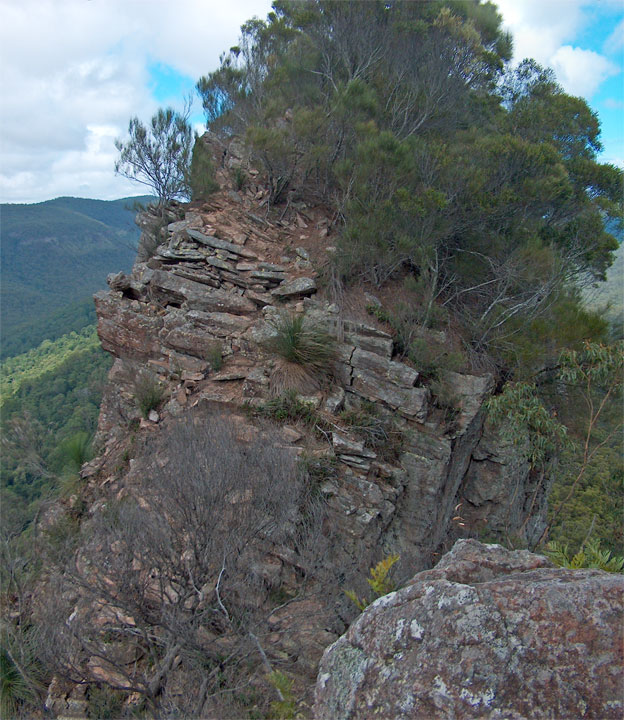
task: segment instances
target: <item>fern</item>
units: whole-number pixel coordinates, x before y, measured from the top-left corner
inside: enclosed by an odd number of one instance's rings
[[[293,692],[294,680],[284,673],[278,670],[275,670],[268,675],[268,681],[278,692],[282,700],[271,702],[272,716],[280,720],[291,720],[297,717],[296,710],[297,702]]]
[[[385,595],[391,592],[395,589],[395,584],[390,580],[389,575],[393,567],[400,558],[400,555],[389,555],[370,569],[370,576],[367,581],[375,595],[370,601],[363,598],[359,598],[353,590],[346,590],[345,593],[350,600],[362,611],[376,599]]]
[[[389,593],[395,589],[395,584],[390,580],[388,576],[392,568],[399,559],[400,555],[389,555],[370,570],[370,577],[367,581],[378,598]]]
[[[618,573],[622,572],[624,568],[624,557],[620,556],[612,556],[610,551],[600,549],[600,540],[594,539],[589,542],[571,557],[567,545],[563,546],[556,542],[552,542],[547,545],[546,554],[556,564],[562,567],[570,569],[593,568],[600,569],[607,572]]]

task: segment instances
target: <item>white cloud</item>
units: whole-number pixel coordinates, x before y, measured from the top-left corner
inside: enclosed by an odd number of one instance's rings
[[[517,62],[527,57],[533,58],[543,65],[553,68],[561,85],[569,93],[589,99],[605,79],[619,72],[619,68],[605,56],[593,50],[577,47],[572,44],[580,33],[590,27],[596,8],[590,0],[497,0],[497,4],[502,15],[504,27],[512,32],[514,40],[514,60]],[[604,45],[605,52],[613,52],[624,31],[624,21],[621,21]],[[617,8],[620,1],[602,0],[602,6]]]
[[[616,26],[615,28],[605,41],[604,46],[604,51],[610,54],[614,54],[620,51],[624,48],[624,19],[622,19]]]
[[[533,58],[541,64],[549,64],[552,57],[563,43],[573,39],[584,23],[583,0],[497,0],[497,5],[503,17],[503,26],[511,31],[514,39],[514,60],[519,61],[528,57]]]
[[[150,94],[148,66],[159,62],[195,79],[217,67],[219,54],[237,41],[240,24],[254,15],[264,17],[270,9],[270,0],[233,0],[221,2],[201,0],[154,0],[148,1],[107,0],[0,0],[0,159],[0,201],[34,202],[64,194],[109,198],[144,192],[142,187],[114,175],[114,138],[125,134],[129,118],[135,114],[147,121],[158,105]]]
[[[619,68],[604,56],[592,51],[565,45],[558,49],[551,59],[551,65],[554,69],[558,79],[565,91],[572,95],[590,98],[605,79],[620,72]]]
[[[624,100],[621,100],[613,98],[607,98],[604,102],[605,107],[609,109],[613,109],[615,110],[624,108]]]

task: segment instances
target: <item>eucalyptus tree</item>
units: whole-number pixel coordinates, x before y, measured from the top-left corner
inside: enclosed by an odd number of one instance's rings
[[[189,103],[181,114],[171,108],[159,109],[146,127],[137,116],[130,119],[128,129],[128,140],[116,139],[115,146],[120,153],[115,165],[115,171],[123,176],[147,186],[152,189],[158,198],[158,206],[162,208],[175,198],[188,197],[189,193],[188,182],[193,140],[193,132],[188,121],[190,108]]]

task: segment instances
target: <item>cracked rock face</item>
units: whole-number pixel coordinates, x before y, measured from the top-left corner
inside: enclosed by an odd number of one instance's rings
[[[315,719],[324,720],[382,718],[620,718],[623,710],[622,634],[624,577],[595,570],[568,570],[553,567],[546,558],[524,551],[508,551],[497,545],[484,545],[472,540],[461,540],[434,569],[417,574],[408,586],[374,602],[339,640],[324,652],[316,687]]]

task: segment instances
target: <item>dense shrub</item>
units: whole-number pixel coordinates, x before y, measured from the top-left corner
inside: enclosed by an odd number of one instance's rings
[[[44,609],[42,651],[53,669],[92,684],[94,680],[80,658],[97,655],[114,674],[110,682],[98,682],[99,688],[130,688],[142,698],[150,715],[172,714],[182,717],[213,717],[214,701],[220,701],[218,717],[240,716],[227,706],[232,686],[259,677],[263,667],[262,639],[276,628],[269,623],[279,579],[265,573],[265,558],[276,546],[292,557],[301,579],[318,569],[327,546],[323,531],[323,507],[311,497],[293,452],[278,445],[279,440],[266,429],[250,442],[241,441],[231,417],[207,416],[197,413],[171,426],[168,433],[149,436],[140,463],[149,480],[149,491],[138,502],[129,497],[119,502],[111,501],[94,513],[82,531],[82,545],[89,548],[89,566],[74,562],[71,554],[53,556],[60,573],[49,581],[55,589]],[[81,612],[68,621],[78,591],[85,597]],[[127,647],[135,648],[136,663],[127,663]],[[115,613],[107,619],[101,608],[114,607]],[[97,706],[103,698],[96,690],[93,694]],[[264,693],[267,711],[271,690]],[[178,692],[182,681],[185,692]]]
[[[165,394],[165,389],[159,380],[152,374],[148,372],[141,372],[135,381],[134,386],[135,400],[143,418],[147,418],[150,412],[158,409],[164,398]]]
[[[214,162],[210,151],[202,139],[196,136],[193,148],[189,177],[189,183],[192,200],[204,200],[219,189],[219,185],[216,180],[216,176]]]

